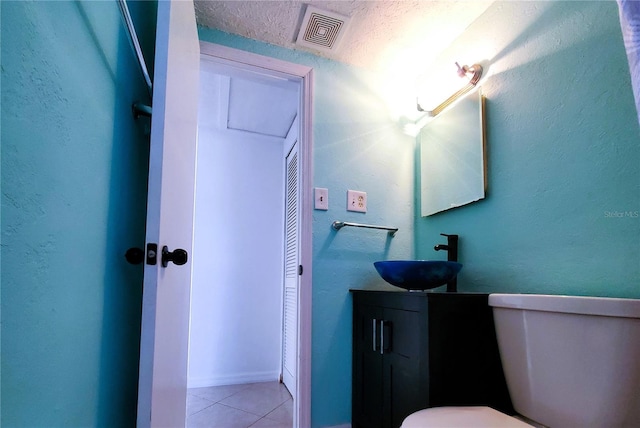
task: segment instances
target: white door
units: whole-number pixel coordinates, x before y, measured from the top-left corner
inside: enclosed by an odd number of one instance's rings
[[[149,173],[146,233],[146,244],[154,243],[158,245],[157,264],[145,264],[144,275],[137,426],[141,427],[156,426],[184,427],[186,408],[187,363],[194,203],[195,169],[197,130],[197,108],[199,81],[199,49],[193,1],[173,0],[158,2],[158,8]],[[188,255],[186,264],[180,266],[170,262],[163,268],[161,250],[166,245],[171,253],[177,249],[185,249]]]
[[[283,335],[283,350],[282,354],[283,366],[283,381],[293,397],[296,397],[297,365],[298,309],[298,281],[300,273],[299,248],[299,208],[300,164],[297,140],[286,157],[285,202],[285,230],[284,261],[284,282]]]

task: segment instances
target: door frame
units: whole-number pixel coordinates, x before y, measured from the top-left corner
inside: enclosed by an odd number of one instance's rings
[[[313,102],[313,68],[203,41],[200,41],[201,56],[220,63],[255,71],[257,70],[276,77],[286,77],[301,81],[300,89],[299,122],[300,130],[298,138],[301,173],[300,236],[300,263],[304,268],[299,280],[298,299],[298,336],[296,394],[294,398],[294,427],[311,427],[311,357],[312,285],[312,189],[313,181],[312,160],[313,140],[312,130]]]

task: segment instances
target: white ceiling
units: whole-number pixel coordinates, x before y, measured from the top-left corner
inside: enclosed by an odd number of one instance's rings
[[[229,81],[229,100],[227,114],[227,128],[281,138],[285,138],[297,115],[299,98],[298,89],[298,84],[293,82],[286,82],[287,86],[270,83],[232,77]]]
[[[427,72],[436,57],[452,43],[468,26],[492,4],[495,0],[449,0],[443,1],[421,0],[347,0],[329,1],[309,0],[305,1],[295,0],[270,1],[266,0],[195,0],[197,22],[200,25],[290,49],[300,50],[379,73],[384,78],[389,77],[396,82],[410,82]],[[232,77],[222,98],[229,103],[223,108],[225,112],[224,127],[268,135],[284,136],[297,112],[297,92],[289,88],[268,87],[274,82],[254,81],[255,76],[239,76],[232,72],[227,75]],[[294,44],[308,5],[350,18],[339,45],[333,51],[313,50]],[[412,91],[409,105],[413,106],[414,95]]]
[[[221,129],[259,134],[272,139],[284,139],[289,131],[298,111],[299,97],[299,83],[241,69],[209,61],[201,61],[199,114],[202,120],[199,125]]]
[[[316,0],[294,1],[235,0],[231,1],[195,0],[197,24],[290,49],[309,51],[317,55],[377,72],[397,75],[399,70],[412,77],[422,74],[440,53],[447,47],[481,14],[492,4],[494,0],[450,0],[442,1],[420,0],[416,1],[364,0],[320,1]],[[312,51],[294,44],[304,15],[307,3],[321,9],[350,17],[350,22],[341,42],[334,52]]]

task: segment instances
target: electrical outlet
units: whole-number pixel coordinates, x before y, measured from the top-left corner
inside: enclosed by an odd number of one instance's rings
[[[315,209],[320,210],[328,210],[328,189],[324,188],[314,188]]]
[[[367,210],[367,196],[366,192],[349,190],[347,192],[347,210],[350,211],[363,212],[364,214]]]

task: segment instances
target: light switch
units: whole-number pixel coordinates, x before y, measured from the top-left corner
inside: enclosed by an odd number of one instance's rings
[[[320,210],[328,210],[328,188],[314,188],[315,209]]]

